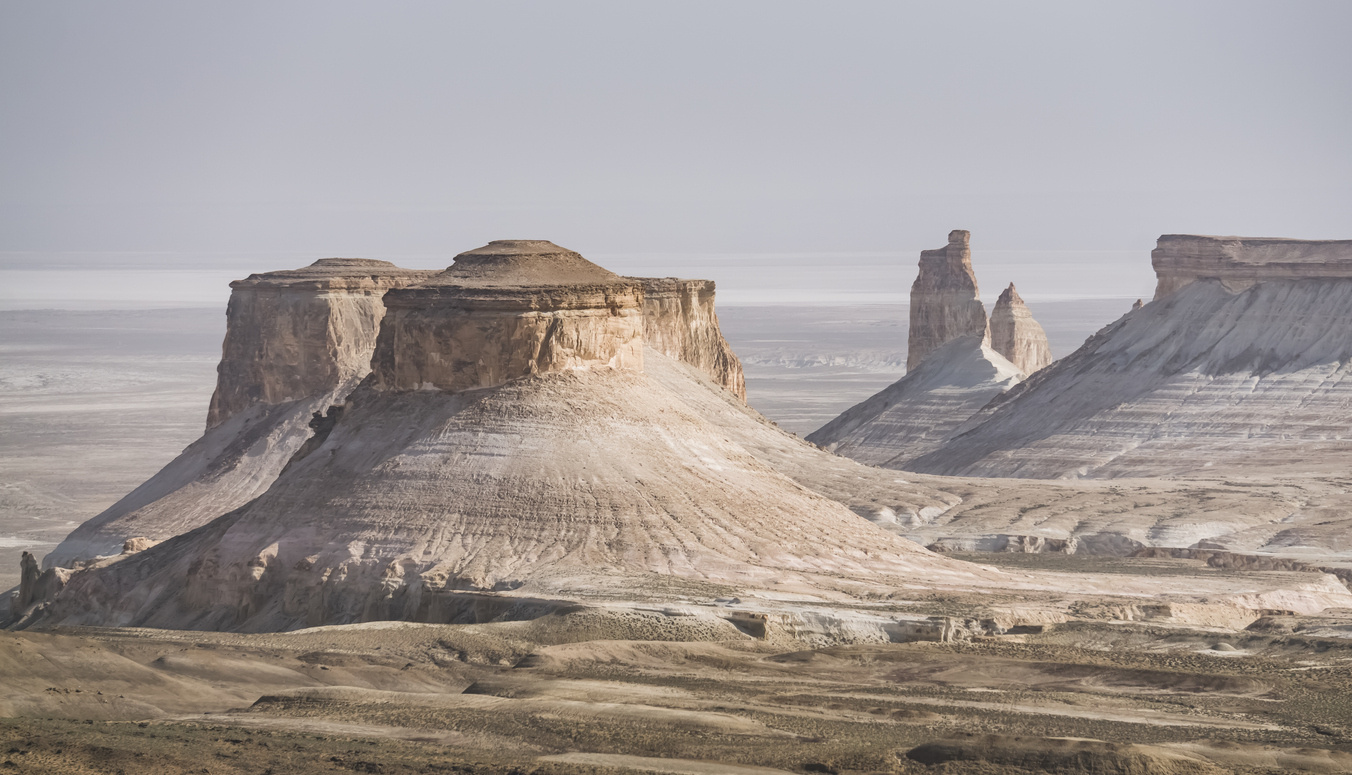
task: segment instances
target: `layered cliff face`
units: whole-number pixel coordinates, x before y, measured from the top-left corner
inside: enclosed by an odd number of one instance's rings
[[[1007,289],[1002,292],[990,316],[990,346],[1026,375],[1038,371],[1053,362],[1050,346],[1044,330],[1037,322],[1011,282]]]
[[[388,262],[362,259],[323,259],[303,269],[256,274],[235,283],[227,313],[227,331],[206,433],[154,476],[106,510],[78,527],[43,560],[46,567],[67,566],[101,556],[118,554],[127,539],[138,537],[160,540],[191,530],[262,494],[314,432],[313,419],[343,401],[368,370],[383,310],[382,295],[388,290],[423,279],[432,273],[398,268]]]
[[[950,231],[948,244],[944,248],[922,251],[919,273],[911,288],[907,370],[914,369],[932,352],[951,340],[966,336],[977,336],[988,340],[986,312],[979,298],[978,285],[971,265],[970,232],[961,230]]]
[[[897,382],[850,409],[808,436],[807,440],[828,450],[865,464],[893,468],[905,468],[913,459],[940,448],[965,426],[966,421],[994,398],[1023,380],[1023,372],[975,335],[949,341]]]
[[[245,408],[259,404],[274,405],[319,396],[343,385],[353,386],[369,372],[371,357],[384,310],[383,297],[390,289],[403,287],[428,277],[429,272],[400,269],[389,262],[369,259],[337,258],[320,260],[303,269],[252,275],[247,279],[231,283],[232,295],[227,311],[227,331],[207,423],[210,430]]]
[[[643,318],[641,285],[599,267],[576,254],[546,241],[505,240],[459,255],[449,269],[416,285],[386,294],[387,314],[373,363],[373,385],[380,390],[461,390],[494,386],[531,375],[598,368],[642,371]]]
[[[954,475],[1046,477],[1158,476],[1198,471],[1240,469],[1270,471],[1283,466],[1323,467],[1347,459],[1352,417],[1352,277],[1345,276],[1352,262],[1342,243],[1229,239],[1228,245],[1269,245],[1268,253],[1248,253],[1244,261],[1212,262],[1203,277],[1196,256],[1188,252],[1173,266],[1165,260],[1179,245],[1218,246],[1216,239],[1165,236],[1153,256],[1162,288],[1174,288],[1184,277],[1194,278],[1100,331],[1078,351],[1037,374],[973,420],[975,427],[913,464],[913,470]],[[1264,254],[1277,263],[1271,267],[1258,261]]]
[[[644,336],[646,345],[668,356],[688,363],[702,370],[714,381],[745,401],[745,383],[741,363],[721,333],[714,304],[715,286],[714,281],[670,278],[634,278],[643,286]]]
[[[1352,240],[1310,240],[1182,235],[1162,235],[1152,253],[1152,263],[1157,275],[1156,301],[1198,280],[1215,280],[1231,291],[1242,291],[1260,282],[1279,280],[1322,279],[1352,279]]]
[[[110,565],[78,573],[45,614],[45,622],[125,624],[196,628],[266,630],[377,619],[448,620],[481,603],[476,594],[552,595],[616,587],[634,591],[666,584],[659,576],[731,585],[831,588],[852,577],[887,587],[913,578],[936,584],[981,584],[987,572],[935,556],[860,519],[844,505],[799,486],[739,443],[774,433],[725,388],[722,417],[745,427],[738,434],[713,423],[672,388],[643,371],[643,320],[638,286],[548,243],[501,242],[461,255],[451,269],[414,287],[390,292],[369,380],[353,392],[321,441],[296,457],[263,495],[210,523]],[[653,359],[678,363],[651,349]]]

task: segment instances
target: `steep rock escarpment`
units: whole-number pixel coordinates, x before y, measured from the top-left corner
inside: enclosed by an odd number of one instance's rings
[[[335,258],[320,260],[302,269],[251,275],[248,279],[231,283],[232,295],[227,310],[228,323],[216,388],[208,414],[207,429],[214,428],[246,408],[260,404],[277,405],[322,395],[344,385],[351,387],[370,371],[370,361],[384,311],[383,297],[390,289],[403,287],[427,277],[430,272],[400,269],[389,262],[369,259]]]
[[[401,269],[385,261],[358,259],[322,259],[303,269],[256,274],[233,283],[222,358],[205,434],[155,475],[105,511],[79,526],[43,561],[47,567],[66,566],[101,556],[118,554],[126,540],[137,536],[159,541],[202,525],[262,494],[311,435],[314,416],[341,402],[367,372],[384,309],[382,299],[386,291],[427,277],[430,272]]]
[[[951,475],[1046,477],[1162,476],[1208,469],[1270,471],[1294,465],[1312,470],[1347,462],[1352,431],[1352,258],[1345,243],[1163,237],[1153,257],[1162,288],[1175,289],[1103,329],[1072,355],[1039,372],[972,420],[975,427],[915,463],[914,470]],[[1194,251],[1181,253],[1177,267],[1166,261],[1180,246],[1260,245],[1264,251],[1245,254],[1244,260],[1211,261],[1203,271]]]
[[[455,391],[494,386],[532,375],[598,368],[642,371],[644,319],[641,285],[596,266],[579,255],[546,241],[504,240],[458,255],[450,268],[418,284],[386,294],[387,311],[372,364],[374,387],[379,390],[432,390]]]
[[[1239,292],[1263,281],[1310,279],[1352,279],[1352,240],[1310,240],[1182,235],[1162,235],[1152,253],[1152,263],[1157,275],[1156,301],[1198,280],[1216,280],[1229,291]]]
[[[864,464],[903,469],[914,459],[940,448],[963,428],[968,419],[993,399],[1023,380],[1024,373],[975,335],[949,341],[897,382],[843,413],[807,437],[808,441]]]
[[[1049,365],[1053,360],[1048,340],[1044,330],[1033,317],[1030,310],[1016,291],[1014,284],[1010,284],[997,300],[990,317],[990,346],[1026,375],[1031,374]]]
[[[741,363],[721,333],[714,305],[715,285],[713,281],[670,278],[633,278],[642,284],[644,295],[643,307],[645,319],[644,336],[646,345],[668,356],[688,363],[702,370],[714,381],[745,401],[745,382]]]
[[[907,364],[907,370],[914,369],[932,352],[951,340],[966,336],[977,336],[988,340],[987,318],[971,263],[970,232],[956,229],[950,233],[948,243],[944,248],[922,251],[919,273],[911,288]]]
[[[915,583],[969,586],[992,582],[993,572],[941,558],[881,529],[773,469],[642,365],[643,323],[636,286],[548,243],[501,242],[460,256],[448,272],[388,296],[390,313],[378,338],[372,377],[355,390],[319,447],[291,464],[262,496],[208,524],[109,565],[78,573],[43,614],[43,622],[263,630],[380,619],[449,621],[482,604],[483,594],[553,596],[616,588],[632,595],[671,586],[676,578],[722,585],[822,590]],[[719,386],[700,399],[724,407],[723,417],[742,417],[743,435],[754,439],[765,431],[736,397]],[[673,378],[711,386],[701,371],[649,349],[653,358],[674,366]]]

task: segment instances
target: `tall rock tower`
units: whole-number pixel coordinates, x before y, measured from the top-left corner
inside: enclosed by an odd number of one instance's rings
[[[976,335],[989,342],[986,312],[979,298],[977,282],[971,264],[970,231],[956,230],[949,233],[948,243],[944,248],[921,251],[919,274],[911,289],[907,370],[912,370],[930,353],[947,342],[960,337]]]
[[[999,297],[990,317],[990,331],[991,347],[1029,376],[1052,362],[1052,357],[1045,331],[1037,322],[1011,283]]]

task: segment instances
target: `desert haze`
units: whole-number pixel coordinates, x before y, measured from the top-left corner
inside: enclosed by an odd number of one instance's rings
[[[667,775],[1259,775],[1352,772],[1352,71],[1352,4],[1342,0],[1015,0],[511,1],[0,2],[0,773]]]

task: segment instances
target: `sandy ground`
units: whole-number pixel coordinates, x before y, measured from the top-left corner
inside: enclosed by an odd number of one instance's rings
[[[868,773],[1109,772],[1116,773],[1345,772],[1352,766],[1352,612],[1262,618],[1243,631],[1087,619],[962,642],[867,643],[810,648],[773,629],[761,638],[737,631],[666,626],[592,609],[550,615],[536,621],[470,625],[364,625],[270,635],[92,630],[3,633],[0,643],[0,765],[14,772],[203,772],[733,773],[802,772]]]

